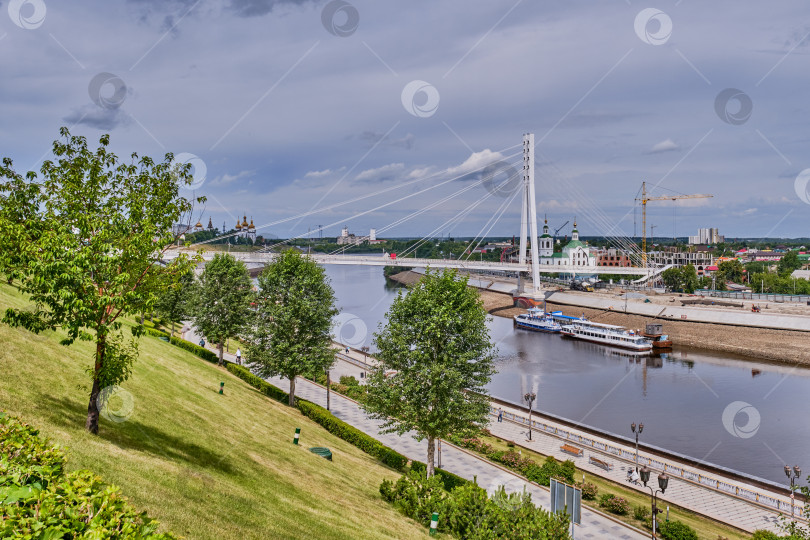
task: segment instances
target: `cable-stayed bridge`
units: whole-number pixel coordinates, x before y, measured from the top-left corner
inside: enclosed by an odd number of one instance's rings
[[[601,266],[588,265],[586,260],[577,260],[575,264],[562,264],[560,260],[540,259],[535,187],[535,154],[534,134],[528,133],[523,136],[522,151],[508,157],[522,156],[522,170],[502,162],[509,174],[505,183],[497,187],[491,186],[493,173],[488,177],[482,172],[483,178],[466,186],[449,196],[439,199],[379,230],[381,232],[399,225],[445,203],[452,198],[479,185],[485,185],[489,193],[461,211],[398,256],[343,255],[336,253],[309,255],[320,264],[388,266],[432,268],[452,268],[465,271],[506,272],[516,273],[521,277],[531,277],[532,286],[539,286],[539,275],[549,273],[582,276],[603,274],[641,276],[634,282],[644,283],[660,274],[669,267],[649,266],[645,263],[635,267]],[[468,257],[455,259],[430,259],[414,258],[416,249],[444,227],[452,226],[468,215],[472,210],[496,193],[506,198],[465,251]],[[521,208],[521,228],[517,262],[476,261],[471,256],[503,214],[509,205],[518,195],[522,195]],[[643,260],[643,256],[635,243],[625,237],[611,235],[614,228],[598,208],[591,208],[595,223],[610,240],[638,260]],[[275,254],[269,251],[229,253],[245,263],[265,265],[273,261]],[[259,228],[275,225],[310,215],[391,191],[396,188],[386,188],[375,193],[310,211],[295,217],[283,219]],[[356,214],[351,219],[388,207],[416,195],[462,178],[458,176],[387,202],[379,206]],[[164,259],[173,259],[181,252],[193,252],[210,242],[228,238],[231,234],[194,244],[189,248],[168,249]],[[523,290],[524,279],[519,279],[517,293],[526,296],[541,295],[539,291]],[[203,259],[211,260],[216,252],[202,249]],[[279,243],[275,247],[307,235],[301,235]],[[504,192],[498,192],[505,185],[510,187]]]

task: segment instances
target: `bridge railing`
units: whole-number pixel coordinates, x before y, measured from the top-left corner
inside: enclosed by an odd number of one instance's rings
[[[639,463],[657,471],[665,472],[671,477],[676,477],[714,491],[773,510],[782,512],[791,510],[791,502],[772,493],[739,485],[720,477],[691,470],[680,464],[675,464],[658,458],[639,455]],[[532,428],[564,440],[574,442],[582,446],[634,463],[636,455],[634,451],[602,441],[538,420],[532,419],[531,424]],[[529,425],[528,417],[522,415],[503,411],[503,418],[525,426]],[[795,517],[804,521],[802,516],[804,503],[797,500],[795,504]],[[490,406],[490,415],[498,416],[498,408]]]

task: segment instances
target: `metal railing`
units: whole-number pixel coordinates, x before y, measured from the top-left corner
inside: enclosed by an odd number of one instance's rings
[[[810,295],[799,295],[766,293],[757,293],[738,291],[724,291],[705,289],[697,289],[694,294],[705,297],[727,298],[731,299],[750,300],[765,302],[772,302],[803,303],[810,302]]]
[[[760,505],[766,508],[782,512],[791,510],[791,504],[789,500],[784,500],[766,492],[739,486],[714,476],[701,473],[651,457],[645,457],[639,454],[639,464],[646,464],[649,468],[666,473],[672,477],[676,477],[697,484],[714,491]],[[572,441],[584,446],[631,462],[635,461],[636,452],[591,438],[565,429],[532,419],[531,426],[537,430],[568,441]],[[530,425],[527,417],[505,411],[503,411],[503,418],[525,426]],[[795,519],[805,520],[802,515],[804,504],[798,499],[795,503]],[[495,407],[490,407],[490,413],[497,416],[499,410]]]

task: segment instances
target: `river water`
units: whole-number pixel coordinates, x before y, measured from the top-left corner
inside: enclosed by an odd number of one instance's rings
[[[514,329],[510,318],[493,317],[489,324],[491,339],[498,349],[497,371],[488,387],[491,395],[520,405],[525,391],[536,391],[535,409],[627,438],[632,437],[630,424],[644,422],[642,442],[751,475],[784,484],[784,464],[797,464],[810,471],[810,421],[802,397],[810,396],[810,370],[772,365],[704,350],[679,348],[659,357],[640,357],[598,345]],[[339,340],[354,347],[373,346],[373,335],[400,289],[387,284],[380,267],[326,265],[339,308]],[[744,341],[746,332],[729,327]]]

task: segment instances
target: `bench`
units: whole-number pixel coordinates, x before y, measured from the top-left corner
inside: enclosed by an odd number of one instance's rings
[[[602,459],[595,457],[592,454],[589,458],[589,463],[601,468],[609,472],[613,469],[613,464]]]
[[[565,445],[560,446],[560,450],[565,453],[578,457],[583,456],[584,452],[581,448],[575,447],[567,444],[563,444]]]

